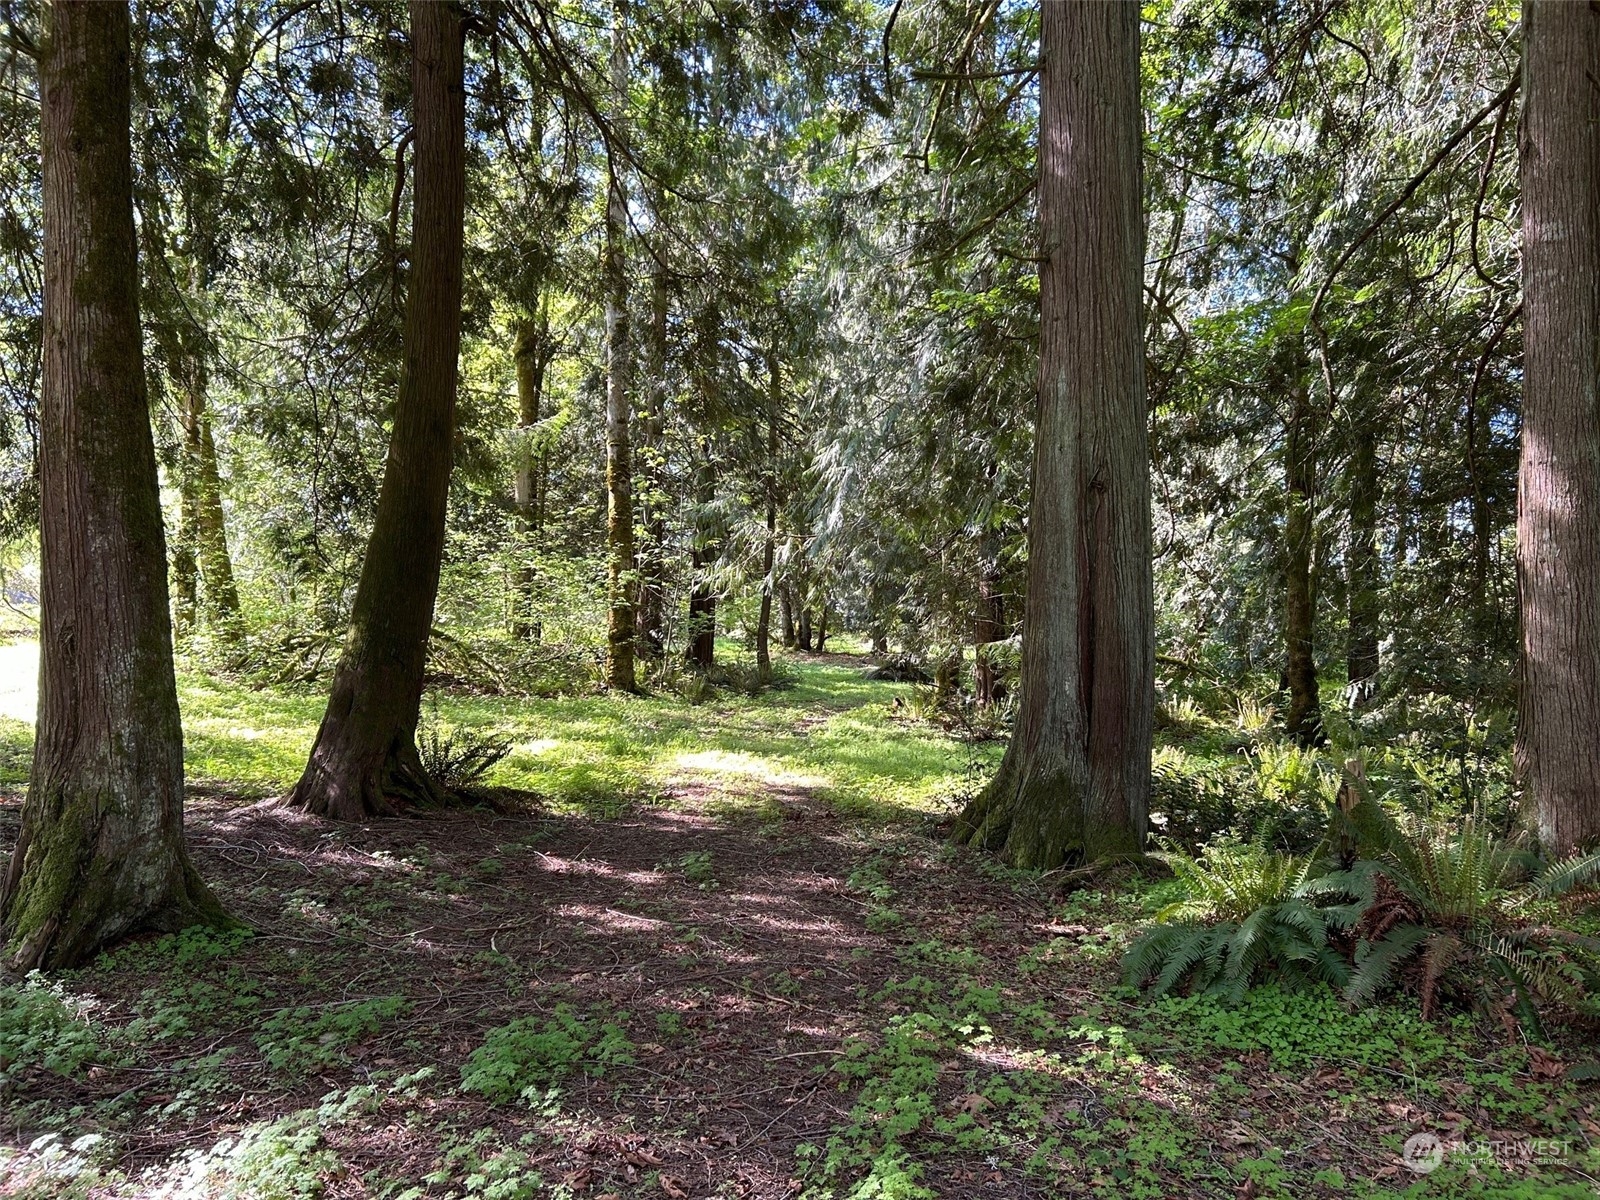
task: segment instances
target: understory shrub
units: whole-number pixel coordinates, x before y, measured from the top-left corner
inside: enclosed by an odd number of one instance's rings
[[[1541,1008],[1553,1007],[1595,1015],[1600,994],[1600,940],[1570,927],[1573,910],[1594,904],[1591,887],[1600,877],[1600,852],[1542,864],[1520,840],[1499,837],[1485,819],[1475,816],[1456,822],[1392,815],[1369,797],[1342,807],[1333,803],[1328,836],[1319,854],[1298,858],[1260,846],[1219,843],[1195,858],[1176,851],[1161,856],[1172,866],[1182,898],[1162,908],[1124,956],[1124,977],[1161,995],[1181,988],[1238,1002],[1252,984],[1273,978],[1291,987],[1315,979],[1337,986],[1349,1003],[1368,1006],[1396,989],[1417,994],[1425,1017],[1444,999],[1480,1010],[1542,1038]]]

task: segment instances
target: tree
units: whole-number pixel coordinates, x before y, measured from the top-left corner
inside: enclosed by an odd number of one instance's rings
[[[1517,750],[1519,771],[1534,803],[1539,834],[1547,854],[1563,854],[1600,837],[1600,283],[1600,98],[1593,81],[1600,72],[1600,17],[1590,5],[1530,0],[1525,10],[1523,143],[1522,147],[1525,379],[1517,525],[1519,591],[1522,605],[1521,708]]]
[[[958,841],[999,851],[1019,867],[1051,867],[1072,856],[1091,860],[1141,851],[1150,781],[1154,660],[1149,471],[1142,334],[1141,110],[1139,88],[1139,6],[1132,3],[1042,5],[1039,198],[1041,240],[1039,373],[1020,706],[1014,735],[994,780],[960,815],[954,834]]]
[[[628,190],[618,147],[611,147],[608,176],[603,271],[606,333],[606,451],[608,599],[608,647],[606,669],[607,686],[624,691],[635,691],[635,567],[632,488],[630,319],[626,244]],[[613,9],[611,81],[619,116],[626,110],[628,90],[627,13],[625,0],[616,0]]]
[[[174,675],[164,535],[144,370],[133,210],[130,133],[130,18],[127,6],[59,0],[50,7],[40,64],[45,270],[40,456],[42,577],[40,693],[35,752],[20,834],[0,891],[6,962],[15,970],[67,967],[127,933],[226,921],[187,857],[183,839],[182,735]]]
[[[344,651],[333,681],[329,702],[303,776],[284,802],[322,816],[349,821],[396,812],[395,800],[418,802],[440,800],[439,789],[421,763],[415,743],[427,648],[439,582],[453,450],[461,321],[465,156],[462,17],[455,5],[414,0],[410,6],[415,144],[412,265],[406,306],[402,373],[382,485]]]

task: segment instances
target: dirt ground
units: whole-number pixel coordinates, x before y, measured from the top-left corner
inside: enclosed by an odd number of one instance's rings
[[[847,1148],[887,1140],[904,1093],[926,1091],[934,1101],[900,1137],[924,1191],[881,1189],[883,1196],[1338,1195],[1343,1190],[1303,1181],[1287,1192],[1258,1186],[1253,1162],[1275,1161],[1300,1182],[1335,1168],[1376,1182],[1398,1174],[1393,1143],[1416,1127],[1450,1127],[1452,1093],[1427,1096],[1401,1077],[1384,1093],[1341,1096],[1339,1066],[1275,1072],[1264,1054],[1236,1056],[1233,1099],[1210,1098],[1218,1062],[1199,1055],[1106,1057],[1103,1019],[1056,1038],[1053,1067],[1003,1033],[1012,1012],[1114,1014],[1116,899],[1060,899],[1045,882],[1014,878],[917,830],[865,831],[843,822],[803,789],[776,794],[763,819],[712,818],[692,792],[616,819],[476,813],[336,827],[270,806],[196,796],[188,818],[193,857],[228,908],[256,932],[215,956],[137,946],[67,980],[71,993],[95,998],[94,1020],[139,1033],[136,1053],[72,1078],[37,1071],[11,1099],[0,1142],[21,1147],[49,1126],[108,1131],[124,1180],[146,1179],[252,1125],[317,1107],[330,1093],[375,1084],[362,1103],[316,1123],[320,1158],[307,1160],[326,1196],[794,1197],[815,1183],[829,1145],[847,1146],[833,1185],[842,1197],[866,1169]],[[625,1029],[633,1061],[562,1075],[542,1098],[497,1104],[457,1089],[463,1066],[492,1029],[563,1008]],[[916,1055],[849,1073],[960,975],[970,995],[993,996],[996,1036],[929,1050],[937,1065],[919,1077]],[[469,1178],[492,1147],[516,1147],[520,1173],[540,1187],[499,1192]],[[318,1032],[322,1016],[384,1003],[369,1027]],[[0,805],[0,855],[14,840],[19,809],[15,796]],[[1036,1096],[1025,1122],[1004,1126],[1013,1095]],[[863,1075],[888,1073],[864,1112]],[[1138,1148],[1157,1126],[1175,1148]]]

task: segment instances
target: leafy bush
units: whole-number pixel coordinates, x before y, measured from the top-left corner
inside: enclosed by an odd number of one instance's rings
[[[19,985],[0,986],[0,1096],[6,1092],[13,1081],[39,1069],[72,1076],[99,1057],[102,1046],[94,1028],[79,1009],[69,1003],[64,991],[35,972]]]
[[[601,1077],[609,1067],[634,1063],[633,1045],[619,1024],[597,1022],[578,1016],[569,1005],[560,1004],[547,1016],[523,1017],[490,1031],[481,1047],[473,1052],[462,1070],[462,1091],[480,1094],[495,1104],[533,1098],[541,1087],[579,1071],[589,1076]]]

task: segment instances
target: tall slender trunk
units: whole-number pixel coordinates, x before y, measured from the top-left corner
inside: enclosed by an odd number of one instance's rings
[[[999,558],[999,535],[993,530],[985,532],[979,566],[977,618],[974,627],[974,680],[975,702],[979,708],[989,708],[996,702],[997,678],[988,645],[1005,637],[1005,609]]]
[[[637,691],[634,654],[636,573],[632,487],[629,296],[627,266],[627,195],[622,163],[614,152],[610,165],[602,272],[605,296],[606,372],[608,622],[607,685],[615,690]],[[614,0],[610,74],[616,111],[612,126],[623,130],[629,79],[626,0]]]
[[[820,654],[825,652],[826,641],[828,636],[828,628],[829,606],[825,597],[818,609],[818,615],[814,626],[815,640],[815,651]]]
[[[439,582],[453,450],[461,321],[465,156],[462,16],[456,5],[415,0],[410,4],[414,138],[413,263],[405,314],[402,375],[383,481],[344,652],[334,677],[330,699],[304,773],[285,803],[336,820],[357,820],[396,812],[396,801],[439,801],[442,794],[421,763],[415,740],[428,643]]]
[[[210,624],[226,637],[235,639],[242,631],[240,625],[240,602],[228,547],[217,452],[208,408],[209,369],[203,356],[197,356],[190,366],[184,418],[186,470],[193,474],[192,496],[194,505],[194,548],[201,588],[200,609]]]
[[[1354,415],[1355,439],[1350,465],[1349,492],[1349,516],[1350,538],[1347,559],[1347,610],[1348,616],[1347,675],[1352,705],[1365,705],[1375,693],[1380,664],[1379,635],[1382,607],[1377,513],[1378,494],[1376,414],[1367,405]]]
[[[792,651],[798,648],[799,642],[795,619],[795,607],[790,584],[786,581],[779,586],[778,591],[783,644],[785,648]]]
[[[1600,840],[1600,90],[1600,16],[1593,5],[1529,0],[1524,9],[1524,100],[1522,158],[1525,356],[1517,537],[1522,623],[1520,718],[1516,757],[1521,777],[1533,803],[1539,836],[1547,854],[1562,855]]]
[[[641,435],[643,486],[640,497],[645,540],[639,556],[639,579],[637,625],[637,646],[639,654],[657,660],[664,654],[666,539],[665,446],[666,364],[669,299],[665,272],[658,267],[652,279],[651,318],[647,348],[646,408],[643,417]]]
[[[995,779],[963,811],[952,834],[956,840],[998,851],[1019,867],[1053,867],[1069,857],[1091,860],[1140,852],[1143,844],[1150,784],[1154,659],[1148,442],[1142,328],[1141,107],[1139,89],[1139,5],[1132,3],[1048,3],[1041,6],[1042,70],[1040,109],[1040,359],[1020,708],[1014,733]]]
[[[535,609],[539,582],[536,561],[541,520],[540,487],[545,450],[533,446],[533,431],[541,419],[543,383],[551,355],[548,319],[542,308],[538,317],[518,324],[513,350],[519,411],[520,442],[512,496],[523,543],[514,589],[512,635],[538,643],[542,637],[542,626]]]
[[[686,634],[688,640],[686,657],[689,664],[702,671],[708,670],[714,665],[717,599],[710,574],[720,555],[714,514],[710,510],[715,498],[715,469],[709,440],[702,439],[702,458],[696,486],[697,520],[691,547],[692,580]]]
[[[808,653],[813,651],[813,633],[810,608],[802,603],[799,608],[796,640],[798,649]]]
[[[764,685],[770,683],[772,678],[770,639],[776,546],[777,514],[777,460],[779,444],[779,417],[781,410],[782,390],[780,369],[776,353],[768,352],[769,389],[767,423],[767,457],[764,474],[763,489],[765,500],[766,535],[763,550],[763,573],[756,639],[756,657],[758,680]]]
[[[231,137],[233,109],[246,67],[240,51],[256,37],[249,21],[241,22],[232,54],[224,53],[217,42],[216,15],[202,7],[189,87],[180,111],[182,249],[176,251],[159,217],[153,214],[144,227],[147,249],[167,259],[178,292],[171,315],[155,322],[158,345],[180,397],[181,451],[178,462],[180,524],[173,564],[178,629],[185,633],[201,620],[230,641],[243,634],[237,586],[227,542],[220,472],[210,410],[210,394],[215,275],[224,189],[222,154]],[[221,100],[214,103],[214,71],[221,65]],[[170,169],[167,163],[148,163],[153,172]]]
[[[36,747],[18,840],[0,887],[5,964],[16,970],[70,967],[125,934],[151,928],[169,930],[227,920],[191,865],[184,846],[182,732],[174,676],[163,526],[143,360],[133,208],[130,132],[130,17],[127,5],[58,0],[50,5],[40,69],[44,236],[43,376],[40,412],[41,658]]]
[[[1313,580],[1316,435],[1313,401],[1304,370],[1295,371],[1289,382],[1292,405],[1286,435],[1285,464],[1285,634],[1286,640],[1285,679],[1290,697],[1285,729],[1302,747],[1321,743],[1323,735],[1314,650],[1315,597]]]

